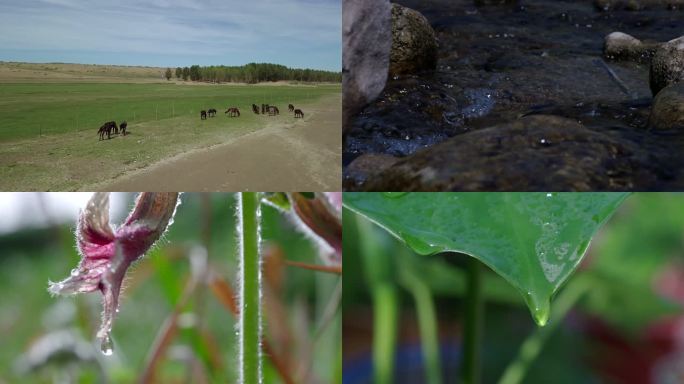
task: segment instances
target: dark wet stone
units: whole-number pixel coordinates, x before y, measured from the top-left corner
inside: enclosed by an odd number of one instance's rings
[[[604,56],[609,59],[614,60],[631,60],[641,62],[649,62],[655,51],[660,45],[660,44],[653,42],[643,42],[630,35],[620,32],[613,32],[606,36],[604,46]]]
[[[684,8],[684,0],[595,0],[594,3],[595,7],[600,10],[605,11],[624,9],[631,11],[637,11],[647,9],[655,8],[680,9]]]
[[[350,190],[358,188],[369,179],[371,179],[377,174],[395,163],[400,159],[392,156],[379,154],[365,154],[357,158],[345,169],[343,177],[343,186],[345,190]]]
[[[659,91],[667,86],[684,80],[684,36],[678,38],[661,45],[656,51],[651,62],[650,75],[650,87],[654,97]]]
[[[426,18],[419,12],[414,10],[397,4],[392,4],[392,45],[389,71],[391,76],[415,73],[425,70],[435,69],[437,58],[437,44],[433,30]]]
[[[680,82],[669,86],[661,90],[655,98],[653,103],[653,107],[649,122],[650,129],[665,130],[684,130],[684,82]]]
[[[573,120],[554,116],[529,116],[515,121],[457,136],[399,161],[367,181],[360,189],[371,191],[444,191],[459,190],[468,191],[491,190],[557,190],[580,191],[611,189],[632,189],[635,175],[642,182],[653,182],[656,176],[646,171],[635,171],[635,165],[648,162],[648,157],[640,157],[638,144],[624,143],[609,135],[590,130]]]
[[[385,86],[388,72],[390,51],[392,42],[391,27],[391,6],[388,0],[343,0],[343,87],[344,91],[343,110],[343,131],[347,131],[353,117],[368,103],[375,99]]]

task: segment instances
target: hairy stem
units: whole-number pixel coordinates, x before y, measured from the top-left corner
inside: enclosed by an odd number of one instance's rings
[[[261,268],[259,253],[259,198],[256,192],[241,192],[238,197],[239,203],[240,262],[239,271],[240,290],[239,295],[239,349],[240,365],[239,370],[240,382],[244,384],[262,383],[261,350]]]
[[[476,258],[469,257],[467,268],[468,282],[466,301],[466,310],[463,335],[463,349],[462,372],[461,371],[462,382],[466,384],[478,384],[480,381],[480,346],[484,312],[483,311],[482,278],[482,274],[480,262]]]
[[[549,323],[544,327],[539,327],[523,342],[515,359],[509,364],[501,377],[499,384],[516,384],[521,383],[530,367],[539,354],[546,341],[560,324],[569,311],[575,304],[589,289],[591,285],[588,279],[583,279],[580,275],[570,282],[567,286],[558,296],[554,302],[553,310]]]

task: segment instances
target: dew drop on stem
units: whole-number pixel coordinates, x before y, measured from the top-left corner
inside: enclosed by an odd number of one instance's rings
[[[107,332],[101,341],[101,352],[106,356],[111,356],[113,353],[113,344],[110,333],[108,332]]]

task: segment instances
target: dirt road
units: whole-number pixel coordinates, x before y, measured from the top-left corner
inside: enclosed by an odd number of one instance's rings
[[[303,107],[305,119],[293,119],[287,123],[272,123],[263,129],[238,137],[232,141],[205,149],[190,151],[117,178],[110,183],[98,185],[96,189],[111,191],[335,191],[341,190],[341,95],[323,97],[317,103]]]

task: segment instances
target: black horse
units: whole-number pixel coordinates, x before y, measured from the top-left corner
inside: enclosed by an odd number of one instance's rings
[[[262,111],[261,109],[262,114],[264,114],[268,113],[269,107],[270,107],[269,104],[262,104]]]
[[[201,116],[201,120],[206,120],[207,118],[207,112],[205,110],[201,110],[200,115]]]
[[[304,118],[304,114],[302,110],[300,109],[295,109],[294,112],[294,117],[297,118]]]
[[[252,107],[254,113],[258,115],[259,113],[259,109],[257,105],[255,104],[253,104]]]
[[[99,128],[98,132],[99,136],[99,140],[104,140],[104,135],[106,134],[107,135],[107,139],[111,139],[111,135],[112,131],[116,129],[117,133],[118,132],[118,128],[115,121],[110,121],[105,123]]]
[[[127,127],[127,123],[126,121],[122,121],[120,125],[120,130],[123,136],[126,136],[127,132],[126,131]]]
[[[275,106],[270,106],[268,112],[269,112],[269,116],[275,116],[279,114],[279,111],[277,107]]]
[[[215,116],[217,112],[217,110],[212,108],[213,109],[209,109],[208,112],[207,111],[209,117],[215,117]]]
[[[294,105],[290,104],[288,106],[288,110],[289,112],[293,112],[295,109]]]

